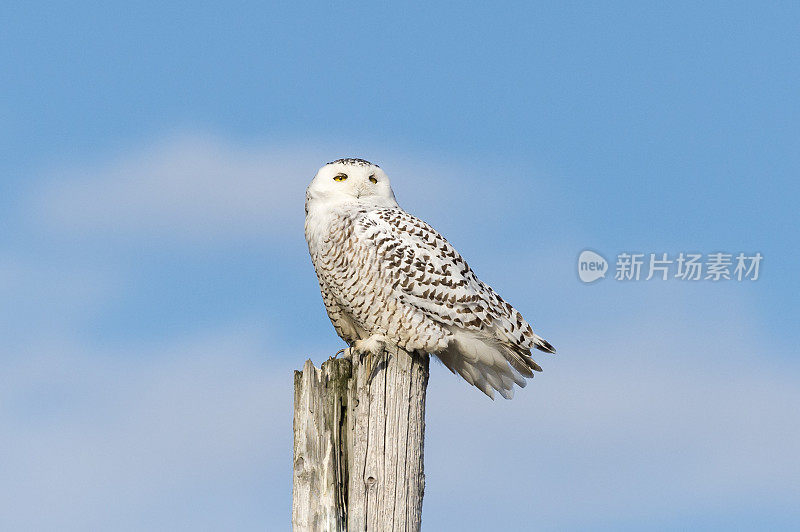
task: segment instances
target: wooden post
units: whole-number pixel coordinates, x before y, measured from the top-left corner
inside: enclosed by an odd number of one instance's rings
[[[429,359],[427,355],[414,354],[392,347],[381,360],[374,356],[371,380],[366,374],[366,366],[356,357],[327,360],[318,370],[309,359],[301,371],[296,371],[294,379],[294,461],[292,522],[294,531],[415,531],[420,529],[424,482],[423,460],[425,397],[429,373]]]

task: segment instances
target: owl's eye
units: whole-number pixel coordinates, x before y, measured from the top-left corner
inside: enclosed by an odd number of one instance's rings
[[[369,177],[369,181],[374,184],[378,184],[376,183],[378,182],[374,175],[370,175]]]
[[[345,180],[349,177],[347,175],[343,173],[339,173],[333,177],[334,180],[340,182]]]

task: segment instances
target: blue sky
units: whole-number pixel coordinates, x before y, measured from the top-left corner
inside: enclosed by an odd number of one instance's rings
[[[538,358],[546,371],[510,402],[492,402],[435,364],[429,390],[424,525],[428,530],[623,529],[792,529],[800,525],[800,413],[797,209],[800,164],[800,9],[790,3],[647,4],[415,5],[140,4],[3,5],[0,41],[0,154],[0,369],[6,383],[0,390],[0,529],[289,529],[291,487],[291,372],[309,356],[318,363],[341,347],[324,313],[302,233],[303,190],[319,166],[340,156],[359,156],[378,162],[390,175],[400,204],[430,222],[453,242],[480,276],[522,312],[560,353]],[[757,282],[602,281],[586,286],[576,278],[576,256],[588,247],[612,260],[619,252],[761,252],[765,259]]]

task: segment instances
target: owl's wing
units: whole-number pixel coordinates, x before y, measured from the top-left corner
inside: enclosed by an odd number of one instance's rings
[[[387,208],[365,212],[355,225],[361,240],[373,246],[384,281],[390,283],[397,297],[403,302],[420,310],[429,318],[443,325],[471,332],[487,339],[493,339],[529,357],[532,347],[554,353],[552,346],[533,332],[529,324],[522,318],[521,314],[479,279],[452,245],[430,225],[399,208]],[[534,362],[533,369],[541,370]]]

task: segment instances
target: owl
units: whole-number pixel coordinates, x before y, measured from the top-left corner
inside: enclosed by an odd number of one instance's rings
[[[327,313],[338,335],[358,354],[381,355],[388,344],[413,352],[433,354],[449,369],[493,399],[495,390],[507,399],[513,398],[514,383],[523,388],[533,372],[543,370],[531,357],[531,348],[555,354],[555,349],[532,329],[519,312],[477,277],[455,248],[431,226],[405,211],[398,205],[387,175],[380,167],[364,159],[338,159],[322,167],[307,188],[305,206],[305,235]]]

